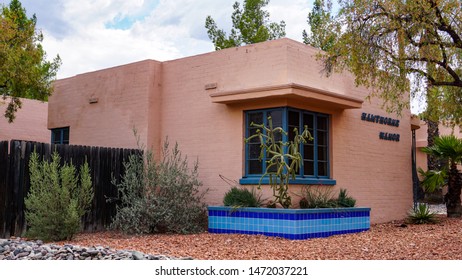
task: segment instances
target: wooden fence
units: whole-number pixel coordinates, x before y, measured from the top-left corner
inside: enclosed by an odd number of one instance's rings
[[[28,162],[31,154],[34,150],[45,159],[50,159],[52,154],[55,150],[60,154],[62,162],[71,162],[78,168],[86,160],[90,167],[94,193],[94,197],[91,212],[82,219],[84,231],[97,231],[106,229],[115,214],[116,208],[116,200],[107,199],[117,197],[117,189],[112,183],[113,177],[118,183],[124,171],[123,164],[131,154],[140,152],[139,150],[129,149],[66,145],[57,145],[34,142],[12,140],[11,142],[5,141],[0,142],[0,238],[6,238],[12,236],[21,236],[26,230],[24,211],[24,199],[27,195],[30,186]]]

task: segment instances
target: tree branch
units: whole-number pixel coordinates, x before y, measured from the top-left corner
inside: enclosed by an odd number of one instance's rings
[[[462,48],[462,40],[458,33],[452,28],[452,26],[447,23],[443,16],[441,11],[438,6],[438,2],[437,4],[434,0],[430,0],[428,1],[432,4],[432,8],[434,8],[436,16],[439,20],[440,24],[437,28],[438,28],[438,30],[446,32],[452,39],[454,43],[458,48]]]

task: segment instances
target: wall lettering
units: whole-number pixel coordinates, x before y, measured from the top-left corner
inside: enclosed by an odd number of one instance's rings
[[[384,140],[394,141],[399,142],[400,140],[400,134],[389,133],[385,132],[380,132],[379,135],[379,139]]]
[[[392,126],[399,127],[399,122],[401,122],[397,119],[390,118],[372,114],[364,113],[364,111],[361,115],[361,120],[371,122]]]
[[[387,117],[385,117],[378,115],[370,114],[363,112],[361,115],[361,120],[364,121],[371,122],[384,125],[399,127],[400,121],[400,120]],[[379,139],[383,140],[399,142],[400,140],[400,134],[394,133],[384,132],[380,132],[379,135]]]

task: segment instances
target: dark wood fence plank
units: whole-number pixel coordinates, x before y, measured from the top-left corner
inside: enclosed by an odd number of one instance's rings
[[[8,147],[9,149],[8,141],[1,141],[0,144],[0,236],[5,236],[7,231],[6,218],[7,194],[8,188],[7,188],[9,164],[9,160],[8,155],[9,157]],[[9,228],[8,231],[9,233]]]

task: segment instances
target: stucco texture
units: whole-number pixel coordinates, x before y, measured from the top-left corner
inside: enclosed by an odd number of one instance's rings
[[[0,100],[0,112],[2,112],[0,119],[0,140],[22,140],[42,142],[50,142],[51,135],[47,127],[47,118],[48,104],[45,102],[27,99],[21,99],[22,107],[16,112],[14,121],[11,123],[3,116],[7,107],[8,99],[4,100]]]

